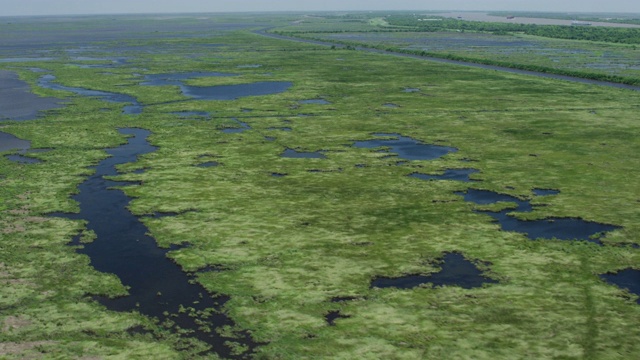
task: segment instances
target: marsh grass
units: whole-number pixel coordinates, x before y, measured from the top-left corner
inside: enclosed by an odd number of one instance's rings
[[[210,291],[231,296],[224,308],[238,326],[224,331],[249,330],[260,346],[255,357],[268,358],[629,358],[638,353],[640,311],[633,296],[600,280],[598,274],[638,266],[639,252],[622,244],[639,243],[640,191],[635,181],[640,175],[638,110],[640,101],[635,92],[361,53],[269,39],[245,32],[220,34],[210,41],[225,45],[208,49],[205,55],[217,62],[205,63],[172,53],[172,46],[198,45],[203,39],[175,39],[164,45],[168,54],[135,53],[134,65],[126,65],[111,74],[101,74],[102,69],[82,69],[55,62],[40,63],[64,85],[130,94],[147,106],[139,116],[121,115],[122,105],[34,88],[37,94],[66,97],[71,104],[37,121],[3,123],[1,130],[32,141],[32,147],[53,149],[37,156],[45,162],[34,165],[17,165],[0,156],[0,243],[2,324],[12,316],[23,316],[31,325],[0,334],[1,342],[53,341],[38,348],[48,356],[62,358],[79,356],[184,358],[197,357],[203,344],[187,344],[140,314],[109,312],[90,298],[94,295],[117,296],[127,292],[115,276],[92,271],[89,259],[65,244],[84,229],[84,222],[44,217],[47,213],[79,211],[70,197],[95,164],[107,156],[104,150],[126,142],[118,127],[140,127],[153,131],[148,140],[159,149],[119,168],[122,180],[140,182],[122,189],[133,198],[129,209],[136,215],[176,212],[178,216],[141,218],[159,245],[192,244],[168,255]],[[623,227],[603,237],[604,246],[581,242],[549,240],[531,241],[521,234],[505,231],[455,193],[471,186],[529,199],[534,188],[560,189],[560,194],[532,199],[539,206],[526,217],[576,217]],[[295,85],[285,93],[227,101],[187,101],[175,87],[139,86],[135,73],[170,73],[178,70],[241,72],[239,77],[190,80],[190,84],[209,85],[259,80],[290,81]],[[482,263],[482,271],[500,283],[468,290],[453,286],[405,290],[369,288],[373,277],[437,272],[436,260],[447,252],[459,252]],[[374,139],[373,133],[398,133],[427,143],[455,147],[459,151],[431,161],[413,161],[397,166],[398,159],[372,149],[353,148],[354,141]],[[406,176],[472,166],[481,182],[423,181]],[[286,148],[324,152],[326,159],[290,159],[279,156]],[[169,113],[183,110],[212,112],[211,121],[181,119]],[[235,116],[252,127],[243,133],[225,134],[220,130],[231,125]],[[349,316],[329,327],[324,316],[333,310]],[[298,105],[300,99],[327,98],[331,106]],[[35,85],[39,74],[18,69],[23,79]],[[238,70],[248,60],[263,67]],[[155,40],[137,40],[138,45],[159,46]],[[211,160],[220,165],[204,168],[193,166]],[[149,334],[127,331],[140,326],[150,330]],[[349,301],[331,302],[334,297],[355,297]],[[288,132],[267,130],[279,126],[290,127]],[[400,109],[383,108],[384,103],[399,104]],[[143,63],[146,71],[127,67]],[[405,93],[404,88],[420,88],[420,92]],[[309,110],[314,116],[296,116]]]

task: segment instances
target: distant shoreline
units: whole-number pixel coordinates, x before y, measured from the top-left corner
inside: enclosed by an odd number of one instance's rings
[[[544,25],[572,25],[572,20],[521,17],[515,16],[512,20],[506,17],[489,15],[487,12],[445,12],[441,13],[435,13],[435,15],[451,18],[459,18],[460,20],[507,23]],[[595,22],[589,21],[590,26],[624,28],[640,28],[640,25],[604,22]]]

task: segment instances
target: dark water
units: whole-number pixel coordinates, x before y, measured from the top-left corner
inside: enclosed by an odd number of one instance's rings
[[[320,152],[299,152],[293,149],[286,149],[281,155],[282,157],[289,158],[319,158],[323,159],[327,157],[326,156]]]
[[[396,278],[379,277],[374,279],[371,284],[371,288],[385,288],[392,287],[402,289],[411,289],[423,284],[430,283],[436,286],[457,286],[468,289],[482,286],[485,283],[497,283],[497,281],[483,276],[481,271],[471,262],[458,253],[448,253],[444,257],[440,272],[428,275],[409,275]]]
[[[0,132],[0,152],[11,150],[22,151],[28,150],[31,146],[31,141],[21,139],[11,134],[3,132]]]
[[[289,89],[293,84],[290,82],[255,82],[257,83],[230,85],[209,86],[207,87],[182,85],[182,90],[184,95],[198,100],[233,100],[244,97],[268,95],[281,93]]]
[[[534,195],[539,196],[556,195],[560,193],[560,191],[551,189],[533,189],[533,191]]]
[[[270,127],[266,129],[269,130],[288,131],[292,131],[292,128],[288,127]]]
[[[386,103],[382,105],[385,107],[390,108],[399,108],[399,105],[391,103]]]
[[[287,176],[287,174],[281,173],[272,173],[271,176],[276,177],[283,177]]]
[[[63,107],[62,100],[55,98],[38,96],[32,93],[32,88],[30,84],[20,79],[16,72],[4,70],[0,70],[0,121],[5,119],[18,121],[31,120],[35,119],[41,116],[43,111],[59,108]]]
[[[244,97],[251,96],[269,95],[284,92],[292,86],[292,82],[260,82],[245,84],[229,85],[207,86],[193,86],[187,85],[183,82],[189,79],[205,77],[224,77],[237,76],[238,74],[211,72],[191,72],[187,73],[154,74],[145,76],[146,81],[141,83],[141,85],[152,86],[161,86],[168,85],[179,86],[184,95],[197,100],[232,100]]]
[[[399,159],[410,160],[430,160],[439,158],[449,153],[458,151],[456,148],[435,145],[425,144],[409,137],[402,136],[398,134],[373,134],[376,136],[389,138],[390,137],[393,139],[377,139],[355,142],[353,146],[360,148],[377,148],[386,147],[390,148],[389,152],[397,154]]]
[[[189,335],[212,345],[213,351],[224,357],[231,357],[230,349],[223,343],[228,340],[243,343],[251,348],[255,347],[248,334],[242,333],[238,339],[231,339],[220,336],[214,331],[210,332],[202,331],[196,321],[201,321],[213,328],[225,325],[233,325],[232,321],[223,314],[204,315],[200,312],[206,309],[220,310],[222,305],[229,299],[224,296],[218,296],[214,299],[201,285],[190,283],[191,278],[166,256],[167,252],[177,249],[162,249],[157,246],[155,240],[149,236],[147,227],[127,209],[130,199],[121,191],[110,187],[128,185],[128,183],[106,180],[104,176],[112,176],[118,174],[114,166],[136,161],[138,157],[157,150],[145,140],[151,134],[146,129],[121,129],[122,134],[133,135],[126,144],[106,151],[112,156],[100,162],[95,168],[96,173],[79,186],[79,193],[72,198],[80,203],[80,214],[52,214],[71,219],[82,219],[87,221],[87,229],[94,231],[97,237],[94,241],[79,247],[77,251],[90,257],[92,266],[100,272],[117,274],[124,286],[129,287],[129,295],[114,299],[99,298],[99,301],[110,309],[118,311],[131,311],[136,310],[146,315],[157,318],[161,321],[168,320],[175,322],[173,329],[182,328],[193,332]],[[191,316],[187,313],[179,313],[180,306],[193,308],[195,312]],[[72,245],[81,245],[77,241]]]
[[[479,170],[468,168],[464,169],[449,169],[445,171],[442,175],[431,175],[419,173],[414,173],[409,175],[409,176],[424,180],[450,180],[466,182],[479,181],[477,180],[473,180],[469,178],[470,175],[479,172]]]
[[[31,142],[26,140],[21,139],[11,134],[0,132],[0,152],[9,151],[14,151],[17,153],[5,155],[8,160],[22,164],[31,164],[40,163],[43,161],[28,156],[28,153],[33,153],[49,151],[51,149],[36,149],[30,150]]]
[[[219,163],[214,161],[209,161],[211,162],[207,162],[199,164],[196,166],[206,168],[211,167],[215,167],[219,166]]]
[[[38,85],[44,88],[71,92],[81,96],[94,97],[108,102],[119,103],[126,103],[131,104],[124,107],[123,109],[123,113],[128,114],[139,114],[142,112],[143,106],[139,103],[135,97],[128,95],[88,89],[64,86],[53,82],[56,78],[54,75],[43,75],[38,81]]]
[[[636,295],[640,295],[640,270],[634,269],[627,269],[614,274],[606,274],[600,275],[601,278],[609,283],[628,290],[630,292]],[[635,301],[640,305],[640,298]]]
[[[19,63],[30,62],[39,61],[37,62],[44,61],[50,61],[54,60],[54,58],[48,57],[41,57],[37,58],[33,57],[17,57],[13,58],[4,58],[0,59],[0,63],[6,63],[15,62]]]
[[[173,112],[170,114],[176,115],[181,118],[202,118],[207,120],[211,118],[211,114],[209,112],[203,111],[182,111],[180,112]]]
[[[455,193],[463,196],[465,200],[471,202],[481,205],[493,204],[500,202],[511,202],[517,205],[516,209],[507,209],[498,212],[488,211],[478,211],[489,215],[495,219],[501,226],[504,231],[513,231],[523,233],[529,238],[533,240],[540,238],[548,239],[571,240],[578,240],[589,241],[597,244],[602,245],[600,239],[604,233],[615,230],[621,227],[611,225],[598,223],[575,218],[550,218],[538,220],[520,220],[507,214],[514,212],[531,212],[533,208],[529,201],[523,200],[507,195],[484,190],[469,189],[466,193]]]
[[[237,118],[231,119],[236,122],[240,127],[236,128],[226,128],[221,131],[224,133],[241,133],[247,130],[250,130],[251,128],[247,123],[240,121]]]
[[[8,155],[6,156],[10,161],[22,164],[30,164],[41,163],[42,161],[38,159],[22,155],[18,155],[14,154],[15,155]]]
[[[352,316],[342,314],[339,310],[335,311],[331,311],[325,315],[325,319],[329,326],[335,326],[335,320],[349,318]]]
[[[302,100],[298,102],[301,104],[312,104],[327,105],[331,104],[330,102],[324,99],[309,99],[307,100]]]

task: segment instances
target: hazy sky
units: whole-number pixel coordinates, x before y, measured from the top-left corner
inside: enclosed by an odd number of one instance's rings
[[[579,12],[633,12],[640,13],[640,0],[634,0],[512,0],[321,0],[317,1],[299,0],[0,0],[0,16],[27,15],[79,14],[150,13],[175,12],[225,12],[248,11],[304,11],[327,10],[506,10],[510,11],[521,10]]]

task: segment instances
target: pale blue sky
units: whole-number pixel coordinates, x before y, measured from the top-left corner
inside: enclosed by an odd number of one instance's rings
[[[634,0],[541,0],[537,1],[527,0],[372,0],[327,0],[315,1],[293,0],[138,0],[0,0],[0,16],[29,15],[74,14],[154,13],[179,12],[221,12],[252,11],[308,11],[331,10],[493,10],[515,11],[520,10],[578,12],[631,12],[640,13],[640,0]]]

